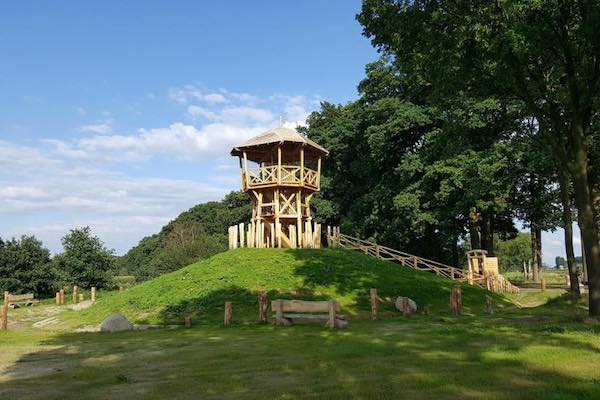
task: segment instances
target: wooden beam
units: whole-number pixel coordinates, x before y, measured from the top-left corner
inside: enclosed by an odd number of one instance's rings
[[[317,185],[316,183],[317,190],[320,190],[320,185],[321,167],[321,156],[319,156],[318,160],[317,177]]]
[[[303,187],[304,183],[304,146],[302,146],[300,152],[300,183]]]
[[[244,150],[243,154],[244,162],[244,171],[246,186],[246,188],[249,188],[250,184],[250,182],[248,170],[248,165],[247,154]]]

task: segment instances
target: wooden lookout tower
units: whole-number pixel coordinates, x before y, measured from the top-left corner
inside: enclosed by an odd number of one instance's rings
[[[246,230],[242,225],[235,233],[236,248],[238,241],[241,247],[274,247],[305,248],[320,247],[320,226],[312,221],[310,209],[310,200],[314,193],[320,189],[321,158],[329,154],[327,150],[294,129],[277,127],[250,139],[232,149],[231,155],[239,157],[240,163],[242,189],[250,194],[253,204],[252,220]],[[239,230],[239,242],[237,239]]]

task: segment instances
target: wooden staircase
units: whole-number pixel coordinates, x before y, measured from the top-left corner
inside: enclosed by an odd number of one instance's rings
[[[498,293],[519,293],[519,288],[511,283],[501,275],[492,274],[486,275],[481,274],[449,266],[445,264],[414,255],[406,253],[384,246],[368,242],[354,237],[339,233],[339,234],[329,239],[336,246],[348,249],[357,250],[382,260],[391,261],[406,267],[421,271],[428,272],[457,281],[480,287]]]

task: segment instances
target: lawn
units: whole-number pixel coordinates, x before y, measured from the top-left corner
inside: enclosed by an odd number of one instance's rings
[[[600,395],[600,324],[585,319],[585,310],[562,300],[551,300],[548,304],[534,308],[506,309],[493,315],[464,316],[460,317],[418,315],[409,319],[397,317],[381,321],[352,320],[348,329],[332,332],[317,325],[277,328],[270,325],[238,324],[228,327],[202,325],[187,329],[146,331],[109,334],[26,329],[0,334],[0,397],[9,399],[202,398],[210,399],[235,398],[329,398],[333,399],[364,398],[457,399],[461,398],[512,399],[597,399]]]
[[[572,304],[561,289],[550,289],[543,293],[531,289],[506,297],[494,294],[495,314],[487,315],[482,308],[488,292],[472,287],[463,287],[466,314],[455,318],[448,313],[448,295],[455,282],[374,259],[360,253],[340,250],[296,251],[246,249],[227,252],[121,292],[98,292],[98,302],[88,310],[72,311],[46,301],[38,306],[11,311],[11,332],[0,332],[0,399],[171,399],[302,399],[306,398],[423,399],[600,399],[600,322],[586,318],[585,304]],[[274,296],[314,299],[337,298],[351,319],[347,330],[330,331],[319,324],[279,327],[257,324],[256,294],[263,289]],[[193,315],[194,327],[115,333],[74,333],[76,327],[96,324],[108,313],[120,311],[136,322],[182,322],[183,315]],[[431,315],[420,312],[411,318],[402,318],[392,305],[393,297],[402,294],[412,296],[420,306],[430,304]],[[383,301],[380,321],[368,320],[368,289],[377,286]],[[234,301],[234,325],[222,327],[223,300]],[[31,327],[34,322],[50,317],[58,322],[42,328]]]

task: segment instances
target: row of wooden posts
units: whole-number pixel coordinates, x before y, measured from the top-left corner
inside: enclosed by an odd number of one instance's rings
[[[237,225],[230,226],[228,230],[229,240],[229,249],[246,248],[263,248],[286,247],[281,235],[283,227],[280,223],[272,223],[266,224],[262,222],[254,223],[249,224],[241,223]],[[322,225],[313,221],[305,221],[303,230],[298,238],[297,226],[294,224],[288,225],[288,232],[285,232],[289,241],[289,247],[314,248],[321,248],[322,236]],[[327,226],[326,242],[328,247],[339,247],[340,239],[340,232],[339,227]]]
[[[461,286],[454,286],[450,294],[449,302],[450,312],[454,315],[462,315],[463,311],[462,294]],[[258,318],[260,323],[268,323],[267,315],[268,307],[268,297],[267,292],[260,292],[258,296]],[[375,288],[370,288],[370,316],[371,320],[377,320],[379,305],[381,301],[378,295],[378,290]],[[229,301],[224,303],[224,325],[230,325],[233,320],[233,303]],[[485,301],[485,309],[487,313],[493,314],[493,300],[490,296],[486,296]],[[401,311],[404,316],[408,317],[412,315],[413,311],[406,302]],[[191,316],[184,317],[184,323],[186,327],[191,327],[192,323]],[[423,312],[428,316],[430,313],[430,307],[426,305]]]
[[[451,291],[449,298],[449,304],[450,312],[454,315],[462,315],[463,311],[462,294],[461,286],[454,286]],[[370,288],[370,295],[371,320],[378,320],[378,308],[380,301],[377,289],[375,288]],[[491,314],[493,313],[493,300],[490,296],[486,296],[485,301],[485,307],[486,313]],[[413,309],[409,307],[407,300],[404,304],[401,311],[404,317],[408,317],[412,315],[414,311]],[[429,315],[430,311],[429,306],[425,304],[423,311],[424,314]]]
[[[78,286],[74,285],[72,292],[72,304],[76,304],[84,301],[84,297],[83,293],[78,293]],[[55,297],[55,301],[56,305],[65,305],[65,291],[66,290],[62,289],[56,292]],[[95,303],[96,300],[96,287],[91,287],[90,292],[90,300]]]

